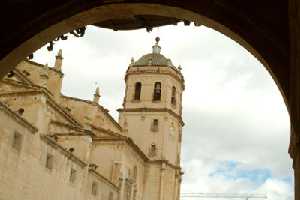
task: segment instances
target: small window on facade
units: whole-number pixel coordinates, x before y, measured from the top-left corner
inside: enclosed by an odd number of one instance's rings
[[[10,78],[14,76],[16,74],[12,71],[10,71],[7,75],[8,78]]]
[[[152,143],[149,151],[149,156],[152,157],[156,156],[157,150],[156,146],[153,142],[153,145]]]
[[[69,112],[71,112],[71,108],[67,107],[64,108]]]
[[[22,147],[23,137],[20,133],[16,132],[15,132],[13,136],[12,147],[17,150],[20,151]]]
[[[98,186],[97,182],[93,182],[92,185],[92,193],[95,197],[98,193]]]
[[[161,99],[161,83],[159,82],[155,82],[154,89],[153,97],[153,101],[160,101]]]
[[[27,76],[29,76],[31,74],[25,70],[23,70],[23,73]]]
[[[69,179],[71,183],[74,183],[76,181],[76,177],[77,171],[75,169],[71,168],[70,174],[70,178]]]
[[[54,159],[53,155],[52,155],[48,153],[47,152],[46,163],[46,168],[51,169],[49,170],[53,169],[53,165]]]
[[[152,132],[156,132],[159,130],[158,126],[159,128],[159,124],[158,119],[154,119],[151,126],[151,130]]]
[[[136,82],[135,85],[134,100],[140,100],[141,93],[141,89],[142,85],[141,82]]]
[[[24,113],[24,109],[23,108],[19,108],[21,109],[17,109],[19,110],[17,111],[19,115],[22,115]]]
[[[176,104],[176,87],[173,86],[172,89],[171,104],[175,106]]]

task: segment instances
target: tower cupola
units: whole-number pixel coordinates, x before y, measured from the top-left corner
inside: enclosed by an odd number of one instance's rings
[[[127,108],[138,108],[142,107],[147,108],[156,108],[169,109],[173,111],[180,116],[181,112],[181,93],[184,89],[184,80],[183,76],[181,72],[181,66],[176,68],[170,59],[161,54],[161,46],[159,45],[160,37],[155,37],[155,43],[152,47],[152,52],[144,55],[135,61],[132,57],[130,64],[126,73],[125,79],[127,88],[126,93],[123,104]]]
[[[144,153],[152,159],[166,160],[175,165],[179,165],[179,152],[180,150],[178,142],[181,137],[181,128],[183,124],[181,115],[182,111],[182,93],[184,90],[184,79],[180,69],[174,66],[170,59],[161,54],[161,46],[159,46],[160,37],[155,37],[155,43],[152,47],[152,52],[145,55],[136,60],[132,59],[125,76],[126,87],[125,96],[123,104],[123,108],[119,109],[120,115],[120,123],[128,128],[128,133],[137,143]]]

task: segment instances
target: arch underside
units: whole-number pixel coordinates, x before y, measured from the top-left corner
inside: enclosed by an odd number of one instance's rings
[[[238,42],[247,49],[266,66],[280,89],[286,102],[287,101],[289,85],[289,45],[288,2],[285,0],[278,1],[266,0],[262,1],[216,0],[204,0],[198,1],[188,0],[184,1],[152,0],[107,0],[103,1],[95,0],[75,0],[71,1],[65,0],[50,0],[46,1],[34,0],[29,1],[9,0],[5,0],[2,4],[0,13],[4,30],[0,32],[0,42],[1,46],[0,53],[0,68],[1,74],[6,73],[13,68],[15,64],[32,52],[61,34],[84,25],[92,24],[102,27],[118,30],[142,28],[149,28],[167,24],[175,24],[179,21],[194,22],[208,26],[221,32]]]

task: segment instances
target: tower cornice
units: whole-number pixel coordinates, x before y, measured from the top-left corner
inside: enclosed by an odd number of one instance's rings
[[[116,110],[119,112],[165,112],[171,115],[177,119],[181,124],[183,126],[185,125],[183,121],[181,116],[177,114],[173,111],[171,109],[165,108],[126,108],[128,109],[124,108],[125,109],[121,108]]]

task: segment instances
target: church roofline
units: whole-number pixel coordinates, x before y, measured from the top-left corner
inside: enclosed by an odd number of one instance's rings
[[[13,111],[6,105],[2,102],[0,100],[0,110],[4,112],[10,116],[17,122],[28,129],[30,131],[33,133],[35,133],[39,130],[38,129],[25,119],[19,115],[15,112]]]
[[[144,162],[151,164],[163,164],[163,163],[174,169],[181,170],[181,167],[170,163],[168,160],[150,160],[147,155],[145,155],[143,151],[138,147],[130,137],[120,135],[120,136],[108,138],[106,137],[97,137],[93,138],[92,143],[96,144],[100,142],[124,142],[132,148],[141,158]],[[86,135],[77,134],[73,133],[75,134],[63,134],[65,135],[57,134],[53,135],[41,136],[42,140],[43,139],[49,144],[63,151],[64,154],[72,155],[73,161],[79,162],[79,164],[84,165],[86,166],[87,164],[79,158],[71,153],[72,152],[67,151],[51,137],[55,136],[59,137],[60,136],[84,136]],[[99,175],[103,177],[102,175],[97,172]],[[108,180],[110,183],[114,185],[113,183]],[[92,171],[96,172],[95,170]]]
[[[45,135],[43,136],[41,136],[41,140],[43,141],[57,150],[69,159],[80,166],[82,168],[83,168],[91,164],[92,163],[87,163],[75,155],[71,152],[66,150],[63,146],[56,142],[56,141],[53,137],[53,135]],[[118,186],[113,183],[105,177],[95,170],[94,170],[91,168],[89,168],[89,173],[91,173],[97,176],[97,178],[101,179],[103,181],[107,184],[112,185],[115,190],[119,191],[119,190]],[[59,135],[54,135],[55,136],[61,136]],[[77,136],[79,136],[78,134]]]
[[[53,124],[64,127],[66,127],[75,131],[84,133],[88,135],[89,135],[88,132],[89,131],[78,126],[75,126],[72,124],[73,125],[59,121],[54,120],[50,120],[50,124],[49,122],[50,125]]]
[[[89,171],[91,173],[97,177],[98,178],[110,185],[118,192],[120,189],[120,188],[108,179],[101,174],[95,170],[90,168]]]
[[[75,137],[88,136],[92,137],[94,135],[91,133],[89,133],[85,131],[81,132],[83,131],[78,131],[74,132],[67,132],[63,133],[55,132],[50,132],[51,134],[51,136],[59,138],[60,137],[71,137],[71,136]]]
[[[75,155],[69,151],[67,151],[64,147],[59,144],[49,135],[43,135],[45,136],[40,136],[42,140],[43,141],[47,143],[49,145],[56,149],[69,159],[76,163],[77,164],[82,168],[86,167],[88,164]]]
[[[2,80],[1,81],[1,82],[7,84],[12,85],[18,87],[28,88],[33,89],[37,89],[41,87],[39,86],[34,84],[30,84],[30,85],[23,82],[17,81],[12,79],[8,79],[6,78]]]
[[[34,61],[26,59],[27,60],[23,60],[28,63],[29,63],[38,67],[45,68],[45,65],[44,65],[40,63],[38,63]],[[51,70],[57,73],[62,76],[65,74],[61,71],[55,69],[55,68],[47,66],[47,69]]]
[[[135,150],[142,159],[142,160],[146,162],[150,160],[149,159],[144,153],[134,142],[131,138],[124,136],[119,136],[121,137],[109,138],[100,137],[93,139],[93,142],[118,142],[122,141],[127,143],[125,144],[127,144]]]
[[[70,99],[75,101],[79,101],[85,103],[95,106],[102,111],[119,130],[119,131],[123,131],[122,128],[118,122],[108,113],[109,111],[110,110],[106,109],[102,106],[97,103],[93,102],[93,101],[81,99],[79,98],[73,97],[62,95],[63,98]]]
[[[0,93],[0,96],[5,96],[19,94],[26,94],[43,93],[50,99],[50,103],[61,110],[66,114],[72,118],[72,121],[75,121],[76,125],[81,127],[81,126],[80,122],[79,122],[62,107],[53,99],[51,93],[48,89],[38,85],[32,84],[34,85],[29,85],[22,83],[24,82],[20,82],[10,79],[6,79],[1,81],[1,82],[19,87],[22,87],[28,89],[32,89],[30,90],[22,91],[10,92]],[[121,126],[114,119],[108,112],[109,111],[97,103],[93,102],[93,101],[81,99],[74,97],[64,96],[66,95],[61,94],[61,97],[64,98],[71,99],[77,101],[83,102],[92,105],[97,106],[97,108],[101,110],[121,132],[123,131]]]
[[[8,84],[18,87],[29,88],[33,90],[40,91],[38,90],[43,90],[45,94],[47,94],[51,99],[52,97],[52,93],[46,88],[39,85],[33,84],[31,84],[29,85],[23,82],[21,82],[11,79],[4,79],[0,81],[3,83]]]
[[[118,142],[122,141],[125,142],[130,146],[140,155],[144,162],[151,164],[160,164],[164,163],[170,167],[174,169],[181,170],[181,167],[170,163],[168,160],[152,160],[146,155],[144,153],[134,142],[130,137],[124,136],[120,136],[122,137],[114,138],[97,138],[93,139],[93,142]]]
[[[50,124],[54,124],[59,126],[66,127],[75,131],[76,132],[60,133],[54,133],[53,131],[53,135],[62,136],[90,136],[94,138],[98,138],[98,136],[92,131],[88,129],[84,129],[76,126],[73,126],[69,124],[58,121],[51,120],[50,123]],[[91,124],[89,124],[94,130],[103,132],[103,133],[107,134],[111,137],[122,137],[122,135],[117,133],[110,130],[99,127],[97,127]]]
[[[116,132],[112,131],[108,129],[103,129],[105,128],[98,127],[94,125],[90,124],[91,127],[96,130],[99,131],[103,132],[112,136],[113,136],[117,137],[122,136],[122,135]]]
[[[47,103],[49,103],[53,108],[64,116],[70,122],[77,126],[81,127],[81,124],[72,116],[63,108],[57,103],[55,101],[48,93],[43,87],[36,88],[36,87],[32,89],[33,90],[19,91],[10,92],[0,93],[0,96],[11,96],[23,94],[25,95],[42,94],[46,96],[47,98]]]
[[[21,72],[17,68],[13,70],[16,76],[19,78],[25,83],[29,85],[34,85],[34,83],[29,79]]]
[[[61,113],[70,121],[77,126],[81,127],[83,125],[79,124],[81,123],[79,122],[63,108],[58,104],[50,97],[48,95],[47,101],[48,99],[47,103],[48,101],[50,105],[51,104],[55,109]]]

